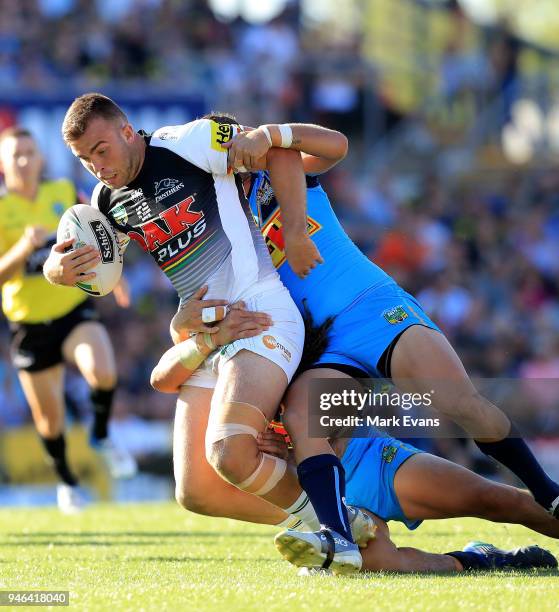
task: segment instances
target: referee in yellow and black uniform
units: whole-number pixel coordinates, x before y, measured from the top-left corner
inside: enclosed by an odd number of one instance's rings
[[[41,181],[43,161],[35,139],[27,129],[12,127],[0,133],[0,169],[4,176],[5,191],[0,196],[0,284],[2,288],[2,309],[9,322],[12,336],[11,355],[38,432],[60,478],[57,494],[60,510],[74,513],[81,505],[81,498],[76,488],[77,480],[67,464],[64,433],[64,362],[74,363],[90,386],[94,420],[91,436],[92,445],[104,456],[113,476],[130,476],[135,470],[133,459],[113,444],[108,437],[108,422],[116,380],[116,371],[114,353],[106,330],[99,321],[91,300],[77,288],[49,285],[42,273],[42,266],[56,240],[56,231],[60,217],[66,209],[78,201],[74,185],[69,180]],[[121,293],[121,302],[127,302],[127,296]]]

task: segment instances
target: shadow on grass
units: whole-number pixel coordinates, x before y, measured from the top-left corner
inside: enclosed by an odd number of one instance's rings
[[[3,534],[8,537],[21,539],[58,537],[130,537],[167,538],[188,537],[222,537],[245,538],[270,538],[269,534],[263,533],[249,532],[243,533],[239,532],[227,533],[200,531],[170,531],[160,532],[102,531],[84,531],[78,532],[72,531],[64,532],[53,532],[18,533],[14,532]]]
[[[451,579],[459,578],[472,579],[486,577],[497,577],[501,576],[525,578],[546,578],[559,576],[559,569],[555,568],[546,569],[542,568],[524,569],[517,569],[512,568],[508,569],[475,571],[451,572],[442,573],[436,572],[415,572],[411,573],[383,571],[379,572],[364,572],[348,578],[356,580],[364,580],[381,577],[388,576],[395,579],[407,579],[410,577],[433,577]]]
[[[211,561],[220,562],[229,561],[242,564],[251,564],[256,562],[268,565],[273,565],[277,564],[277,560],[273,560],[269,558],[265,558],[259,557],[247,559],[248,558],[228,557],[191,557],[184,555],[186,556],[164,556],[142,557],[131,557],[127,559],[130,561],[136,561],[143,562],[147,561],[156,562],[207,562]]]
[[[44,532],[32,534],[7,534],[14,539],[6,541],[0,541],[0,547],[41,547],[50,546],[54,547],[75,546],[151,546],[160,545],[164,539],[166,544],[172,544],[167,539],[172,538],[174,542],[189,538],[214,540],[224,538],[258,539],[269,540],[271,535],[251,532],[245,533],[194,532],[84,532],[80,533],[72,532]],[[123,537],[132,537],[135,539],[123,539]]]

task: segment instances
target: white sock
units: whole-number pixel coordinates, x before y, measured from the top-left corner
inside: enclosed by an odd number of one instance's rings
[[[286,513],[294,515],[307,524],[311,531],[319,531],[321,527],[320,522],[309,498],[305,491],[302,491],[298,499],[290,506],[284,509]]]
[[[277,527],[281,528],[285,528],[295,530],[301,530],[303,531],[308,530],[308,526],[298,517],[293,514],[289,514],[285,519],[275,525]]]

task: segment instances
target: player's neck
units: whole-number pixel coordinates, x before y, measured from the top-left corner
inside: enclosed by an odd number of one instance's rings
[[[136,179],[140,172],[143,166],[145,158],[146,149],[146,145],[145,141],[141,135],[137,134],[134,142],[134,146],[136,162],[133,169],[131,179],[130,177],[129,183]]]
[[[39,187],[38,184],[25,183],[16,179],[12,180],[5,179],[5,183],[8,193],[12,193],[17,195],[30,201],[34,201],[36,199]]]

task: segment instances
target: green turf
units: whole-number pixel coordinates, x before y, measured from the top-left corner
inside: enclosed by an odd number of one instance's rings
[[[203,517],[182,511],[172,503],[142,505],[99,505],[91,507],[79,516],[64,517],[54,509],[5,509],[0,511],[0,588],[5,589],[69,589],[72,609],[108,610],[217,610],[221,612],[259,610],[349,610],[408,610],[501,610],[538,611],[559,609],[559,576],[557,572],[502,573],[447,576],[419,575],[361,575],[356,578],[298,578],[293,568],[279,557],[272,543],[273,528]],[[434,552],[456,550],[472,539],[481,539],[506,547],[527,543],[539,543],[559,555],[559,543],[517,527],[494,525],[473,519],[432,522],[411,533],[397,525],[392,530],[398,545],[419,547]]]

